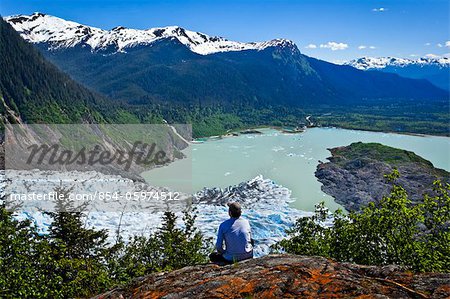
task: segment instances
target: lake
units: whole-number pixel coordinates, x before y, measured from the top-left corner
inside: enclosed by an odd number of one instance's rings
[[[294,201],[291,206],[304,211],[313,211],[316,203],[324,201],[331,211],[340,207],[331,197],[321,191],[321,183],[317,181],[314,173],[319,161],[324,161],[331,155],[327,148],[349,145],[354,142],[377,142],[386,145],[411,151],[432,162],[437,167],[450,171],[450,138],[446,137],[407,135],[328,128],[311,128],[302,133],[296,134],[286,134],[273,129],[262,129],[263,134],[242,135],[215,140],[208,140],[200,144],[192,144],[185,152],[188,158],[176,161],[168,166],[151,170],[142,174],[149,184],[157,186],[162,186],[185,192],[195,192],[200,190],[204,187],[225,187],[249,180],[260,174],[291,190]]]

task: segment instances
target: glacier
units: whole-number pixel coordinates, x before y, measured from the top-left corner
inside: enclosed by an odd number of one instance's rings
[[[111,208],[106,210],[104,205],[97,205],[93,204],[86,209],[85,226],[99,230],[104,229],[108,232],[108,242],[114,243],[117,236],[117,230],[119,226],[122,238],[126,241],[136,235],[148,236],[161,226],[164,210],[171,209],[178,217],[178,227],[183,227],[182,216],[185,209],[192,209],[196,216],[196,226],[211,243],[215,240],[219,224],[229,218],[226,203],[232,201],[240,202],[243,209],[243,217],[249,220],[252,230],[252,237],[255,241],[254,253],[256,257],[268,254],[271,246],[286,236],[286,230],[292,226],[299,217],[312,216],[312,212],[301,211],[291,207],[291,191],[269,179],[263,177],[259,175],[251,180],[225,188],[206,188],[192,195],[184,194],[181,202],[173,203],[161,202],[153,203],[148,206],[137,204],[131,209],[126,210],[121,208],[124,202],[118,202]],[[6,175],[4,171],[0,174],[0,190],[4,196],[7,189],[8,180],[13,174],[18,182],[19,176],[26,177],[26,192],[43,192],[55,187],[63,181],[69,184],[75,181],[83,183],[77,187],[89,190],[116,185],[119,189],[127,188],[132,191],[155,189],[147,184],[119,177],[92,172],[85,173],[77,172],[63,172],[49,171],[43,172],[35,170],[27,173],[19,172],[13,172]],[[19,209],[15,214],[16,219],[30,219],[40,234],[47,234],[52,220],[41,208],[33,206]],[[109,182],[117,180],[118,184],[104,185]],[[16,186],[13,190],[19,192],[21,188]]]

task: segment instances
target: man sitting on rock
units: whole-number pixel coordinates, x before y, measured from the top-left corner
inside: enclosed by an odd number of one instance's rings
[[[236,202],[232,202],[227,204],[229,208],[229,214],[230,218],[222,223],[219,228],[216,245],[217,252],[213,252],[210,256],[210,260],[214,263],[221,264],[231,264],[231,263],[253,258],[253,246],[252,244],[250,224],[247,220],[240,217],[242,212],[240,204]]]

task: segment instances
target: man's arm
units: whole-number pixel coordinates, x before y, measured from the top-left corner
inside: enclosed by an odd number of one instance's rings
[[[223,240],[224,242],[223,235],[223,225],[220,225],[219,228],[217,237],[216,246],[215,246],[217,251],[220,253],[222,253],[224,252],[223,245]]]

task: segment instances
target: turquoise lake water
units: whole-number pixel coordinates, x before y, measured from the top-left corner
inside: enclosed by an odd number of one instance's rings
[[[174,190],[186,192],[195,192],[205,187],[225,187],[249,180],[260,174],[291,190],[294,201],[291,206],[304,211],[313,211],[316,203],[324,201],[332,211],[340,206],[329,196],[321,191],[321,184],[313,175],[320,160],[325,162],[330,153],[327,148],[349,145],[354,142],[376,142],[394,147],[412,151],[433,163],[435,167],[450,171],[450,138],[446,137],[402,135],[398,134],[349,130],[333,128],[311,128],[300,134],[285,134],[272,129],[263,129],[261,135],[243,135],[215,140],[209,140],[200,144],[192,144],[185,152],[188,158],[176,161],[168,166],[151,170],[142,175],[151,185],[168,187]]]

